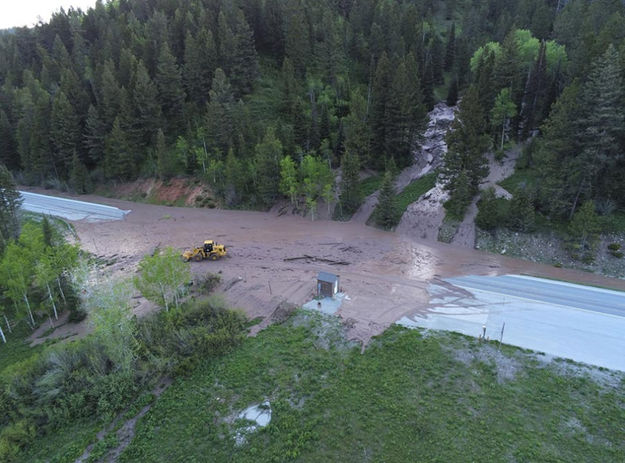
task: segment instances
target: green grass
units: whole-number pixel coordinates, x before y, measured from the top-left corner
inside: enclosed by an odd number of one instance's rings
[[[31,348],[25,339],[32,334],[32,330],[23,322],[14,328],[13,333],[8,333],[3,317],[0,320],[3,324],[2,328],[8,341],[5,345],[0,339],[0,373],[9,366],[27,359],[43,350],[43,345],[39,345]]]
[[[417,200],[422,195],[434,187],[436,183],[437,173],[432,172],[412,182],[397,195],[397,206],[398,214],[400,218],[406,210],[409,205]]]
[[[383,175],[378,174],[364,179],[359,184],[361,195],[363,199],[372,194],[376,191],[380,189],[383,179]]]
[[[608,216],[602,217],[600,219],[603,230],[607,232],[617,233],[621,233],[625,232],[625,212],[617,212]]]
[[[27,452],[22,453],[17,461],[27,463],[73,463],[78,457],[82,455],[88,445],[96,441],[96,434],[104,427],[103,423],[97,420],[92,420],[84,419],[69,423],[61,429],[59,429],[44,436],[36,438],[29,447]],[[100,448],[103,444],[100,444],[96,449]]]
[[[499,185],[508,191],[513,194],[521,185],[525,185],[531,189],[535,186],[538,180],[538,174],[535,170],[531,169],[517,169],[513,174],[500,182],[499,181]]]
[[[504,346],[499,354],[491,344],[479,344],[476,340],[453,334],[433,334],[425,337],[418,331],[392,327],[361,354],[359,348],[332,341],[326,350],[327,337],[314,334],[327,330],[328,323],[318,319],[311,328],[304,325],[301,314],[284,325],[270,327],[254,338],[248,338],[240,348],[218,361],[204,363],[188,377],[176,381],[138,424],[136,437],[119,461],[129,462],[209,461],[218,462],[338,461],[345,462],[378,461],[392,462],[423,461],[624,461],[625,457],[625,383],[602,387],[586,376],[564,376],[518,349]],[[236,420],[239,411],[265,400],[271,401],[272,419],[268,427],[248,436],[246,444],[237,447],[233,439],[236,428],[246,425]],[[515,365],[513,378],[502,377],[494,360]],[[463,352],[464,362],[457,360],[457,352]]]

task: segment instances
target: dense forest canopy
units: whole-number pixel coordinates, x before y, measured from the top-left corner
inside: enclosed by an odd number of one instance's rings
[[[348,158],[350,168],[404,166],[412,163],[412,151],[424,128],[428,112],[439,99],[454,103],[458,95],[469,95],[458,119],[467,121],[471,130],[456,134],[445,175],[466,196],[474,192],[483,173],[481,150],[501,149],[506,141],[521,141],[540,133],[525,161],[544,175],[541,190],[534,192],[539,209],[555,216],[568,217],[587,198],[624,206],[624,146],[625,7],[621,0],[233,0],[122,0],[105,3],[100,1],[89,11],[61,11],[35,28],[20,28],[0,33],[0,158],[25,184],[64,183],[76,192],[88,192],[94,183],[157,175],[163,177],[184,174],[204,176],[228,205],[269,206],[280,194],[289,197],[293,187],[280,181],[281,168],[300,169],[304,159],[311,191],[321,197],[326,185],[309,179],[325,179],[322,164],[337,168]]]

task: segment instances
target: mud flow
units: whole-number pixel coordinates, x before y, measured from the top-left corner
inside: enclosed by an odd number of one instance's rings
[[[268,213],[180,208],[148,205],[91,196],[80,199],[132,210],[124,221],[74,224],[82,247],[98,256],[114,258],[116,262],[108,268],[112,271],[131,275],[140,259],[158,246],[170,246],[182,250],[198,245],[208,238],[228,246],[229,257],[215,262],[190,263],[192,271],[197,274],[222,272],[222,292],[230,304],[244,310],[250,318],[262,317],[269,321],[283,301],[300,306],[314,297],[316,272],[323,270],[339,274],[341,278],[341,290],[349,296],[342,304],[337,314],[347,326],[349,337],[365,343],[405,315],[427,314],[429,297],[427,289],[430,282],[453,276],[478,275],[522,274],[559,279],[625,290],[625,282],[592,274],[532,263],[412,236],[380,231],[358,223],[345,223],[307,219],[295,216],[276,216]]]

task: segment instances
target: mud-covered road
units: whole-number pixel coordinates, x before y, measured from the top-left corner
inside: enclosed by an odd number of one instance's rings
[[[316,272],[322,269],[340,274],[342,290],[349,296],[337,313],[346,323],[350,337],[367,342],[403,316],[427,313],[429,298],[427,288],[430,282],[442,278],[465,275],[495,275],[510,273],[556,278],[625,290],[625,281],[607,278],[592,274],[542,265],[431,241],[421,241],[359,224],[309,220],[296,216],[277,216],[260,212],[215,210],[158,206],[123,201],[93,196],[81,196],[80,200],[101,203],[131,211],[123,221],[92,223],[80,221],[74,223],[82,247],[96,255],[114,260],[113,271],[132,272],[137,262],[157,246],[172,246],[181,250],[199,244],[206,239],[214,239],[228,246],[230,257],[217,262],[191,263],[194,273],[222,272],[222,288],[227,299],[231,304],[244,310],[251,317],[270,317],[280,302],[285,300],[298,305],[310,300],[314,293]]]

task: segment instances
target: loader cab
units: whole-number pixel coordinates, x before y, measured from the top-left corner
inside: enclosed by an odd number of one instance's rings
[[[213,251],[214,247],[214,241],[212,240],[207,240],[203,242],[205,243],[204,244],[203,248],[205,253],[209,253]]]

